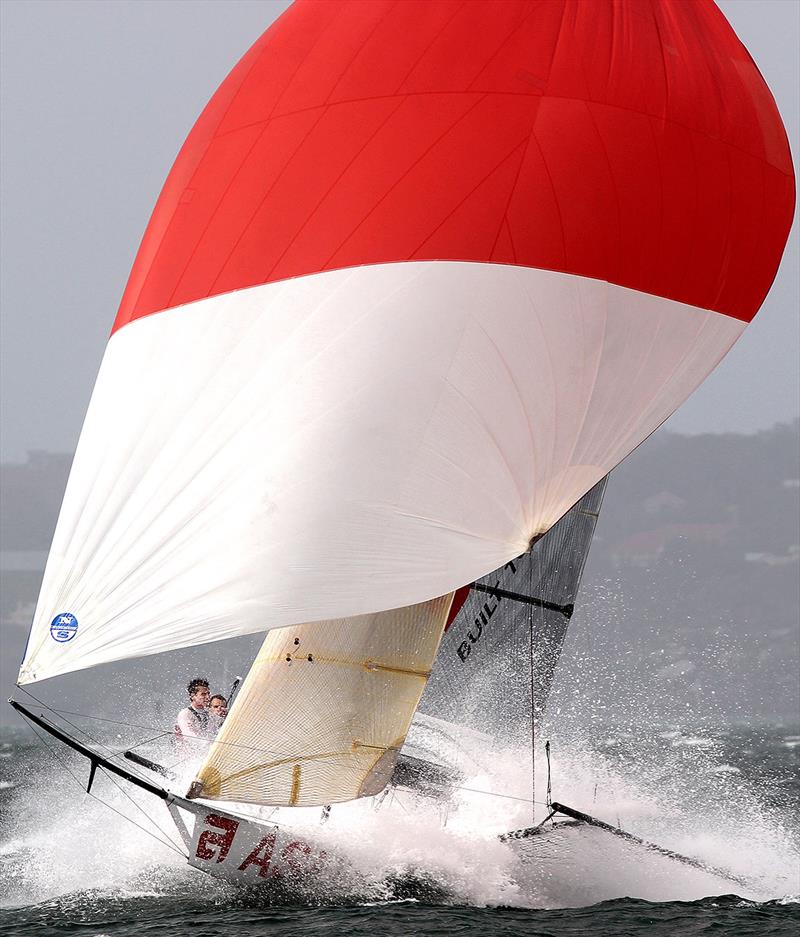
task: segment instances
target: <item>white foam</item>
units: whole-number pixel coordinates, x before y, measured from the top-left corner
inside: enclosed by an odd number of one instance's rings
[[[567,863],[555,852],[545,872],[531,878],[512,843],[499,842],[498,834],[532,825],[529,751],[483,751],[477,761],[488,767],[469,776],[451,804],[439,804],[403,791],[388,795],[378,809],[373,799],[334,807],[327,825],[319,826],[319,810],[288,811],[300,835],[306,834],[336,857],[314,890],[327,898],[357,896],[368,903],[392,900],[391,882],[410,876],[439,888],[456,902],[480,906],[556,907],[642,894],[642,871],[628,854],[608,855],[600,876],[596,861],[579,854]],[[761,807],[734,767],[718,760],[714,746],[672,746],[669,737],[656,749],[638,749],[633,741],[623,753],[601,745],[606,735],[598,735],[601,751],[591,750],[591,737],[553,737],[552,775],[554,798],[661,845],[730,871],[752,883],[751,887],[728,886],[744,899],[761,901],[794,894],[798,851],[790,835],[767,809]],[[61,768],[36,772],[36,786],[16,790],[0,853],[14,860],[3,864],[5,904],[33,904],[90,888],[115,895],[226,894],[226,888],[188,867],[184,858],[127,821],[133,820],[155,831],[133,801],[179,842],[164,806],[149,795],[126,787],[126,793],[98,774],[95,791],[124,817],[86,796]],[[691,900],[705,894],[700,877],[663,875],[657,900]],[[544,757],[537,758],[536,799],[543,800],[546,782]],[[86,764],[75,761],[76,777],[86,777]],[[547,808],[538,802],[534,820],[542,821]]]

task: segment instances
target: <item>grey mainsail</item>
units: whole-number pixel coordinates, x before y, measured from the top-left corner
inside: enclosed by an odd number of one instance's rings
[[[444,635],[433,672],[419,708],[423,714],[511,740],[530,734],[531,710],[535,726],[544,712],[567,631],[607,482],[608,475],[596,485],[526,553],[473,584],[462,607]]]

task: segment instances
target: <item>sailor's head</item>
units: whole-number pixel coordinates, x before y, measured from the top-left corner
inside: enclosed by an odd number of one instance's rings
[[[217,694],[210,697],[209,708],[210,712],[223,720],[227,713],[227,700],[221,695]]]
[[[208,706],[210,697],[209,682],[202,678],[194,678],[189,683],[187,689],[189,694],[191,705],[196,709],[203,710]]]

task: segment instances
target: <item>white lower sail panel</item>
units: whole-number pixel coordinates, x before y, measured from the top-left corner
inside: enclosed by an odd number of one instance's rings
[[[459,262],[414,262],[336,270],[222,295],[134,320],[112,336],[100,369],[59,518],[20,681],[28,682],[100,663],[297,623],[347,617],[420,603],[488,573],[518,555],[676,409],[722,358],[745,326],[737,319],[595,280],[523,267]]]
[[[379,793],[387,784],[430,673],[453,598],[452,593],[418,605],[350,618],[276,629],[269,633],[193,785],[192,796],[208,799],[291,806],[311,806],[342,802]]]

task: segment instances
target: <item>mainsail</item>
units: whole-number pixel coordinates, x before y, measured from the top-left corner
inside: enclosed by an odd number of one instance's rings
[[[330,804],[379,793],[389,780],[430,672],[452,601],[452,594],[420,605],[346,620],[322,622],[269,632],[231,712],[215,740],[191,790],[192,797],[274,805],[305,806]]]
[[[527,552],[473,584],[461,608],[447,630],[419,710],[425,714],[508,739],[523,733],[529,740],[531,717],[537,726],[543,714],[574,607],[607,482],[605,477]]]

